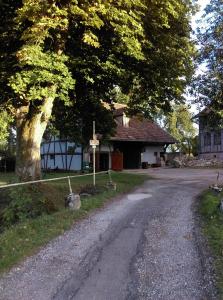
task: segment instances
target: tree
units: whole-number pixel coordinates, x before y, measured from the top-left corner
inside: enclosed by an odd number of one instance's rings
[[[91,138],[92,140],[92,126],[94,120],[96,124],[96,133],[100,135],[100,141],[107,141],[110,136],[114,134],[115,130],[116,124],[113,117],[112,110],[106,109],[102,103],[97,101],[93,98],[89,98],[84,101],[81,98],[81,101],[76,101],[68,110],[61,101],[57,101],[57,102],[53,110],[53,118],[51,123],[56,130],[65,137],[83,146],[83,147],[88,145]]]
[[[167,110],[171,107],[170,102],[173,98],[181,98],[181,94],[190,77],[193,68],[192,64],[193,46],[189,35],[190,31],[189,20],[192,10],[191,1],[161,0],[118,0],[79,1],[73,0],[26,0],[22,1],[4,0],[2,2],[4,24],[0,27],[1,79],[1,87],[2,93],[1,102],[5,105],[11,104],[15,109],[17,129],[17,159],[16,172],[22,180],[36,179],[40,177],[40,143],[51,114],[56,99],[60,99],[69,109],[69,105],[75,105],[77,100],[84,103],[88,103],[89,95],[98,101],[109,99],[110,94],[116,84],[126,94],[130,96],[129,106],[135,110],[143,110],[149,112],[157,106]]]
[[[135,84],[132,91],[133,97],[131,97],[130,106],[133,107],[133,112],[143,110],[148,117],[151,113],[156,113],[157,109],[161,109],[165,112],[171,111],[171,107],[173,103],[180,103],[184,101],[183,94],[185,88],[189,83],[194,71],[193,60],[195,53],[194,45],[190,38],[191,33],[190,18],[195,10],[195,6],[193,6],[192,1],[155,1],[147,0],[146,2],[148,9],[144,21],[145,33],[150,43],[150,47],[146,47],[144,51],[148,64],[141,62],[136,66],[139,75],[135,77]]]
[[[8,40],[15,43],[18,47],[11,59],[16,62],[13,66],[13,74],[5,72],[12,97],[12,102],[16,110],[17,134],[17,160],[16,171],[21,180],[36,179],[40,177],[40,146],[41,140],[52,111],[54,100],[58,98],[69,104],[69,93],[74,87],[75,81],[68,68],[69,62],[69,57],[66,53],[66,45],[69,41],[69,32],[81,23],[80,42],[88,45],[93,49],[100,48],[100,42],[95,31],[108,26],[110,31],[114,32],[118,42],[119,52],[139,59],[143,59],[140,39],[143,39],[143,29],[140,22],[143,6],[141,1],[117,1],[82,2],[61,0],[61,1],[24,0],[15,6],[12,1],[4,1],[5,11],[5,19],[9,19],[10,29],[13,32]],[[2,40],[9,36],[7,28],[3,27],[1,31]],[[7,65],[7,58],[5,54],[5,49],[2,49],[3,55],[1,55],[3,66]],[[14,15],[16,16],[13,22]]]
[[[186,105],[175,105],[172,112],[168,115],[167,116],[164,121],[164,127],[178,142],[177,144],[173,145],[171,145],[171,150],[174,151],[178,150],[189,155],[191,155],[194,147],[196,134],[197,133],[196,129],[193,124],[192,117],[192,115]]]
[[[134,56],[130,56],[120,53],[119,42],[116,43],[118,36],[107,27],[97,33],[101,47],[93,50],[86,44],[81,43],[79,38],[83,29],[80,25],[71,28],[69,43],[69,55],[72,59],[71,71],[76,81],[74,92],[76,101],[75,106],[79,103],[84,103],[85,107],[92,106],[92,101],[98,102],[97,107],[100,106],[99,100],[120,102],[128,104],[130,114],[138,113],[143,111],[145,116],[150,116],[157,108],[161,108],[165,111],[170,110],[172,100],[178,101],[182,101],[182,93],[192,74],[193,68],[193,63],[192,59],[194,52],[193,44],[190,39],[190,30],[189,21],[193,8],[190,1],[145,1],[147,7],[142,23],[146,40],[142,45],[144,58],[138,61]],[[69,119],[72,127],[76,119],[76,114],[70,114]],[[83,106],[81,112],[86,111]]]
[[[203,63],[205,67],[203,73],[198,75],[195,79],[195,93],[197,102],[200,102],[204,105],[212,105],[212,111],[215,111],[215,114],[219,114],[222,118],[222,113],[223,105],[222,107],[223,87],[223,37],[222,33],[223,25],[222,13],[223,9],[223,2],[220,0],[211,0],[209,5],[206,6],[205,12],[202,23],[207,25],[201,26],[198,31],[198,39],[200,46],[200,51],[198,59],[199,64]]]

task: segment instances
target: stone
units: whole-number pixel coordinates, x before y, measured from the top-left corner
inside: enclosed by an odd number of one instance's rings
[[[173,161],[171,162],[173,167],[175,168],[179,168],[182,167],[182,162],[180,160],[176,159],[173,159],[175,160],[171,160]]]
[[[80,195],[78,194],[70,193],[65,199],[65,207],[67,207],[71,210],[79,210],[81,206]]]
[[[174,167],[196,167],[222,167],[223,165],[223,161],[215,158],[210,159],[212,158],[206,159],[197,157],[193,157],[185,155],[181,155],[183,156],[177,157],[169,161],[169,165],[171,165]]]
[[[107,184],[107,188],[110,189],[111,189],[115,191],[116,191],[117,187],[116,183],[115,183],[111,181],[110,180]]]

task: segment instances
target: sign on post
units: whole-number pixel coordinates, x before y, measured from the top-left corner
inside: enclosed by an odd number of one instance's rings
[[[90,146],[92,147],[93,151],[93,184],[95,187],[95,152],[96,146],[100,145],[99,144],[99,140],[98,140],[96,135],[95,132],[95,121],[93,121],[93,137],[91,141],[90,139]]]
[[[98,146],[99,144],[99,140],[95,139],[91,139],[93,140],[90,140],[90,146],[94,147],[92,146]]]

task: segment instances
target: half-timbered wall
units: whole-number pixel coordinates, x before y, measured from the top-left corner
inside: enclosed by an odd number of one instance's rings
[[[75,143],[70,142],[66,140],[62,140],[56,137],[50,137],[52,138],[48,141],[43,141],[41,145],[41,165],[43,169],[49,169],[70,170],[74,170],[76,171],[81,170],[82,150],[80,146],[75,145]]]
[[[204,158],[216,158],[223,159],[223,129],[218,129],[210,128],[208,125],[206,116],[203,116],[199,117],[199,148],[200,156]]]

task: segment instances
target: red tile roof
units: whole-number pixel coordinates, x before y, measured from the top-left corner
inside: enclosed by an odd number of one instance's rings
[[[167,144],[165,143],[172,144],[176,142],[177,142],[174,138],[155,123],[153,121],[145,119],[140,119],[136,117],[134,117],[130,119],[129,123],[129,127],[125,127],[121,124],[119,122],[116,129],[116,133],[112,138],[111,136],[111,140],[116,141],[136,141],[152,143],[162,143]]]

